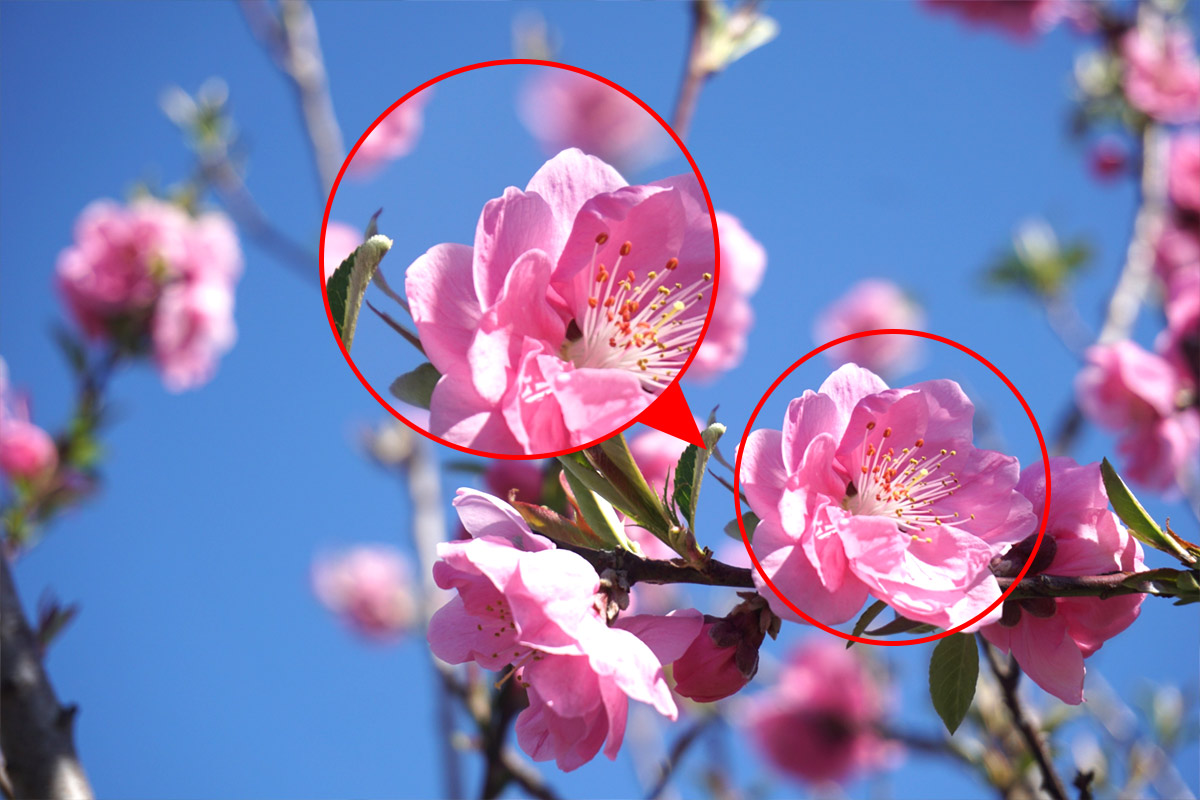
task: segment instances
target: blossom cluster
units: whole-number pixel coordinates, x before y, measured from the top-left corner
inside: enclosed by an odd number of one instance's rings
[[[87,206],[75,224],[74,243],[59,254],[56,283],[78,326],[89,339],[107,341],[125,352],[151,351],[165,384],[172,392],[193,388],[211,379],[220,356],[232,346],[236,335],[233,317],[234,289],[241,272],[242,258],[234,227],[225,215],[211,211],[195,218],[174,204],[148,197],[123,205],[102,199]]]

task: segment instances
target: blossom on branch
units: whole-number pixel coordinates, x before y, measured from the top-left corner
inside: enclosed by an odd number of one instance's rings
[[[818,621],[832,625],[852,618],[872,594],[909,619],[947,628],[967,622],[1000,597],[999,585],[987,566],[998,548],[1024,538],[1037,524],[1028,501],[1015,490],[1019,469],[1016,458],[972,446],[973,405],[956,382],[944,379],[892,390],[876,375],[853,364],[835,370],[816,393],[808,391],[790,403],[782,431],[759,429],[750,433],[743,455],[741,483],[750,506],[760,519],[752,544],[766,575],[793,604]],[[754,577],[775,612],[785,619],[801,619],[768,588],[756,570]],[[998,608],[970,629],[999,618]]]
[[[1180,209],[1200,213],[1200,133],[1191,132],[1177,135],[1172,140],[1170,148],[1169,167],[1169,195],[1173,203]]]
[[[389,162],[408,155],[415,147],[422,133],[424,107],[431,95],[428,90],[411,97],[387,114],[370,132],[355,153],[347,169],[347,173],[354,178],[363,179],[372,177]]]
[[[1109,597],[1048,597],[1006,602],[1000,622],[983,628],[983,636],[1004,652],[1011,652],[1023,669],[1039,686],[1070,705],[1082,703],[1085,671],[1084,660],[1098,650],[1104,642],[1129,627],[1138,616],[1144,594]],[[1116,571],[1136,571],[1143,568],[1142,548],[1110,510],[1098,463],[1081,466],[1069,458],[1054,458],[1050,463],[1053,490],[1045,536],[1028,574],[1044,573],[1059,576],[1099,575]],[[1041,514],[1046,498],[1044,467],[1040,462],[1024,469],[1017,489],[1033,503],[1035,513]],[[1015,576],[1032,550],[1032,542],[1009,566]]]
[[[1137,27],[1125,34],[1121,42],[1121,52],[1125,61],[1124,91],[1130,105],[1164,123],[1185,123],[1200,119],[1200,62],[1197,58],[1192,38],[1186,29],[1174,28],[1161,33]]]
[[[31,422],[27,401],[23,398],[13,396],[8,381],[8,370],[4,360],[0,358],[0,470],[11,480],[33,480],[51,473],[58,464],[58,454],[54,440],[46,431]]]
[[[868,279],[856,283],[840,298],[825,309],[817,318],[813,334],[819,345],[848,334],[877,329],[920,329],[925,319],[921,308],[894,283],[880,279]],[[880,374],[891,375],[901,373],[912,366],[922,341],[919,337],[898,334],[869,336],[852,340],[825,351],[825,357],[835,364],[853,363]]]
[[[709,308],[714,262],[711,219],[695,176],[687,175],[631,187],[607,163],[570,149],[543,165],[524,190],[511,187],[483,208],[472,247],[448,243],[434,246],[407,269],[406,290],[422,346],[442,377],[431,394],[430,432],[451,442],[496,453],[549,453],[581,445],[606,436],[636,416],[675,378],[695,345]]]
[[[489,670],[507,670],[502,680],[515,680],[528,691],[530,704],[516,720],[518,744],[537,761],[554,759],[562,770],[572,770],[592,759],[602,749],[613,760],[623,740],[629,698],[648,704],[672,720],[678,712],[661,667],[679,657],[695,639],[703,620],[698,612],[688,611],[665,617],[628,616],[609,622],[614,611],[594,570],[581,556],[558,548],[548,538],[532,533],[516,510],[488,494],[461,488],[454,503],[472,540],[440,544],[433,577],[440,588],[455,590],[458,595],[434,614],[427,637],[435,656],[451,664],[474,662]]]
[[[102,199],[88,206],[75,223],[75,243],[60,254],[56,269],[58,286],[79,327],[92,340],[107,340],[130,352],[152,352],[166,387],[177,392],[201,385],[212,377],[218,358],[232,347],[236,334],[233,318],[234,288],[241,272],[242,258],[234,227],[225,215],[211,211],[194,218],[175,205],[152,198],[141,198],[126,206]]]
[[[313,564],[312,579],[314,591],[322,603],[358,632],[373,639],[384,640],[393,639],[409,629],[415,621],[416,612],[409,561],[400,551],[385,545],[357,546],[340,554],[319,557]]]

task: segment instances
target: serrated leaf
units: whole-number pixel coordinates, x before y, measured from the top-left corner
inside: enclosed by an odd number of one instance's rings
[[[853,627],[852,632],[852,636],[861,636],[866,627],[888,606],[883,600],[878,600],[866,609],[860,616]],[[851,640],[847,640],[845,647],[849,649],[855,642]]]
[[[339,337],[349,351],[351,347],[358,317],[366,290],[382,258],[392,246],[392,239],[376,234],[366,241],[344,260],[327,282],[326,287],[330,308]]]
[[[752,511],[747,511],[742,513],[742,521],[745,527],[747,537],[752,543],[754,531],[761,520]],[[724,529],[724,533],[731,538],[741,542],[742,536],[736,518],[725,525]]]
[[[868,631],[868,635],[877,636],[887,636],[892,634],[909,632],[916,633],[930,632],[937,629],[935,626],[908,619],[896,614],[893,619],[878,628]]]
[[[429,409],[433,391],[441,375],[433,365],[425,361],[413,370],[400,376],[393,381],[389,388],[392,395],[403,402],[419,408]]]
[[[689,528],[693,528],[693,481],[697,455],[699,448],[693,444],[689,444],[684,450],[677,462],[672,497],[672,503],[686,522]]]
[[[941,638],[934,650],[930,661],[929,682],[932,704],[951,735],[956,731],[969,709],[975,693],[979,667],[978,647],[973,635],[960,633]]]
[[[1108,460],[1104,459],[1101,464],[1102,479],[1110,502],[1115,512],[1128,528],[1133,536],[1146,545],[1170,554],[1189,566],[1197,563],[1197,559],[1171,537],[1166,535],[1140,503],[1117,473]]]

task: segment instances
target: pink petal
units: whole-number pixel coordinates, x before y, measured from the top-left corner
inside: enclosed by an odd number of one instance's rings
[[[510,505],[489,494],[468,488],[459,488],[453,504],[465,529],[475,538],[490,537],[507,539],[518,550],[532,552],[555,548],[554,543],[545,537],[532,533],[519,513]]]
[[[500,410],[480,397],[471,384],[469,374],[464,371],[457,374],[444,374],[435,387],[431,400],[429,430],[435,435],[454,443],[488,452],[509,454],[527,452],[517,441]]]
[[[670,664],[680,657],[690,646],[700,631],[703,624],[703,615],[696,609],[675,610],[666,616],[652,615],[643,615],[621,616],[613,623],[613,627],[626,630],[638,637],[647,645],[661,664]]]
[[[468,368],[466,356],[482,312],[472,284],[472,247],[455,244],[440,244],[430,249],[409,266],[405,279],[405,289],[422,344],[429,359],[443,374]]]
[[[599,194],[613,192],[627,185],[621,174],[598,158],[586,155],[575,147],[561,152],[542,166],[529,181],[525,191],[541,196],[553,212],[556,228],[547,251],[554,253],[561,253],[578,212],[588,200]]]
[[[743,452],[739,484],[753,512],[762,520],[772,519],[778,523],[779,517],[778,508],[788,477],[782,454],[783,435],[780,430],[758,429],[751,432],[747,439]]]
[[[482,212],[476,229],[473,271],[473,284],[481,307],[486,310],[493,305],[503,289],[511,268],[526,251],[544,248],[546,243],[554,236],[556,229],[553,212],[545,200],[537,194],[526,194],[510,186],[502,196],[488,202]]]

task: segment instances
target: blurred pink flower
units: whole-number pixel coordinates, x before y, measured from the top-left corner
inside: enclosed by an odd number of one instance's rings
[[[414,624],[416,614],[409,561],[400,551],[385,545],[363,545],[336,554],[317,557],[312,568],[313,588],[320,601],[356,631],[370,638],[381,640],[393,639],[405,632]]]
[[[454,505],[473,540],[440,544],[433,577],[440,588],[457,590],[458,595],[433,615],[427,637],[435,655],[453,665],[472,661],[492,671],[510,667],[509,675],[527,689],[531,705],[518,717],[515,728],[520,746],[536,760],[554,759],[562,770],[572,770],[594,758],[601,748],[613,760],[623,739],[629,697],[651,705],[673,720],[678,712],[663,675],[662,664],[678,657],[695,638],[702,622],[698,611],[667,617],[628,617],[609,627],[598,575],[583,558],[530,531],[515,509],[493,497],[473,490],[460,489]]]
[[[523,191],[511,187],[483,208],[473,247],[446,243],[430,249],[407,269],[406,288],[416,326],[427,355],[442,375],[431,397],[431,433],[455,443],[496,453],[551,453],[603,438],[641,412],[676,375],[694,344],[708,311],[713,265],[711,221],[696,179],[689,174],[643,186],[628,186],[607,163],[570,149],[543,165]]]
[[[1200,213],[1200,133],[1189,132],[1176,135],[1172,141],[1170,149],[1169,172],[1169,192],[1172,202],[1179,208]],[[1193,220],[1192,229],[1198,227]]]
[[[483,477],[485,486],[490,494],[506,500],[513,489],[517,491],[516,499],[523,502],[536,504],[542,502],[544,477],[543,470],[538,462],[507,460],[490,461]]]
[[[1098,650],[1104,642],[1126,629],[1137,618],[1144,595],[1131,595],[1106,598],[1041,598],[1006,602],[1002,622],[985,627],[981,633],[1003,652],[1012,652],[1023,669],[1038,685],[1068,704],[1083,702],[1084,660]],[[1050,463],[1053,493],[1044,540],[1029,574],[1043,573],[1059,576],[1082,576],[1143,569],[1142,548],[1110,510],[1098,464],[1079,466],[1071,458],[1054,458]],[[1017,488],[1033,503],[1034,513],[1040,515],[1045,505],[1045,480],[1042,462],[1025,468]],[[1044,559],[1043,550],[1051,555]]]
[[[759,521],[752,544],[765,572],[784,595],[810,616],[828,625],[849,620],[872,594],[907,618],[949,629],[976,616],[1001,595],[988,564],[998,547],[1020,540],[1037,525],[1028,501],[1015,491],[1019,470],[1016,458],[972,446],[973,405],[955,381],[933,380],[901,389],[890,389],[873,373],[849,364],[835,371],[816,393],[808,391],[790,403],[782,431],[760,429],[751,432],[743,455],[742,488]],[[801,620],[765,584],[756,570],[755,581],[775,612],[786,619]],[[999,618],[998,608],[970,629]]]
[[[1200,230],[1195,223],[1182,219],[1181,215],[1170,214],[1156,244],[1155,253],[1156,257],[1155,266],[1156,274],[1168,285],[1176,273],[1183,271],[1200,272]]]
[[[422,133],[424,108],[432,93],[427,90],[413,96],[387,114],[371,131],[355,153],[347,169],[347,174],[355,178],[362,179],[371,177],[390,161],[406,156],[414,149]]]
[[[48,433],[30,421],[28,404],[24,398],[13,396],[8,383],[7,364],[0,358],[0,470],[11,480],[32,480],[48,474],[54,470],[58,462],[58,452],[54,441]]]
[[[1097,424],[1120,434],[1118,449],[1125,457],[1123,475],[1152,489],[1166,489],[1174,484],[1177,476],[1195,457],[1200,448],[1200,413],[1195,408],[1179,409],[1178,404],[1184,385],[1180,374],[1169,361],[1145,350],[1133,342],[1125,340],[1089,348],[1085,355],[1086,364],[1076,377],[1075,387],[1077,399],[1084,414]]]
[[[705,338],[686,374],[689,379],[710,380],[740,364],[745,352],[748,333],[754,322],[754,312],[748,300],[759,288],[766,266],[766,251],[742,226],[737,218],[725,212],[716,212],[720,249],[721,282]]]
[[[1124,83],[1126,97],[1134,107],[1164,123],[1186,123],[1200,118],[1200,63],[1197,59],[1191,35],[1183,28],[1167,30],[1163,36],[1139,27],[1127,32],[1121,42],[1121,48],[1126,64]]]
[[[847,782],[863,773],[887,767],[902,753],[898,745],[882,738],[878,729],[884,717],[885,705],[882,688],[854,654],[838,643],[825,639],[805,641],[791,653],[780,674],[777,685],[753,698],[742,720],[768,762],[788,775],[807,782]]]
[[[894,328],[919,330],[925,319],[921,309],[895,284],[887,280],[869,279],[857,283],[844,295],[824,310],[817,318],[814,333],[817,342],[821,344],[851,333],[869,330]],[[876,335],[853,340],[825,351],[826,357],[835,364],[852,363],[882,374],[897,374],[911,367],[921,343],[921,338],[904,335]]]
[[[637,169],[648,165],[669,151],[669,140],[661,125],[642,107],[623,93],[601,81],[566,69],[540,68],[527,83],[520,96],[518,108],[521,119],[548,156],[568,148],[577,148],[625,171]]]
[[[1101,181],[1111,181],[1128,172],[1129,162],[1128,148],[1120,137],[1113,136],[1106,136],[1095,142],[1091,147],[1089,153],[1089,167],[1093,177]]]
[[[323,258],[323,276],[325,281],[357,247],[363,243],[363,232],[345,223],[331,220],[326,227],[322,248]]]
[[[165,383],[172,392],[195,387],[212,377],[218,358],[231,347],[236,337],[233,316],[233,291],[242,267],[241,254],[234,227],[225,215],[213,212],[193,218],[172,204],[144,197],[125,207],[109,201],[97,201],[86,208],[75,225],[75,243],[60,254],[57,265],[57,283],[80,328],[92,339],[121,338],[124,345],[138,347],[147,337]]]
[[[1167,319],[1167,329],[1160,334],[1156,349],[1176,368],[1182,385],[1194,394],[1200,387],[1200,265],[1195,268],[1177,271],[1167,285],[1164,309]]]
[[[1071,3],[1066,0],[921,0],[926,7],[935,10],[944,10],[957,16],[972,27],[990,27],[1018,39],[1026,40],[1047,32],[1065,16]]]

